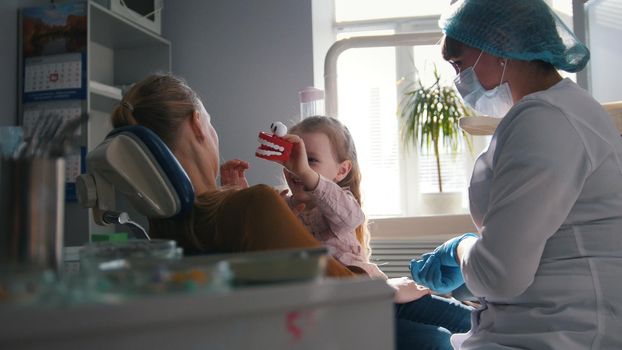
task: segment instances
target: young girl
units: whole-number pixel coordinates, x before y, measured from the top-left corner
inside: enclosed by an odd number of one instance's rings
[[[369,262],[369,235],[366,225],[366,219],[361,207],[360,172],[353,140],[347,128],[335,118],[315,116],[307,118],[292,127],[283,138],[294,144],[288,161],[274,161],[284,166],[284,173],[291,195],[286,195],[287,191],[283,192],[286,202],[313,236],[329,248],[336,259],[356,273],[363,273],[373,277],[386,278],[385,274],[374,264]],[[248,186],[243,174],[248,167],[248,163],[240,160],[226,162],[221,168],[221,181],[223,185]]]
[[[363,273],[376,278],[388,278],[377,266],[369,261],[369,235],[364,214],[361,207],[361,193],[360,188],[361,176],[354,142],[347,128],[335,118],[316,116],[307,118],[292,127],[283,138],[294,144],[288,161],[274,161],[282,164],[291,195],[284,195],[289,206],[315,238],[330,248],[333,257],[354,272]],[[409,278],[396,278],[386,280],[396,291],[395,297],[396,337],[397,349],[451,349],[449,338],[452,332],[466,332],[470,327],[470,309],[456,301],[432,295],[430,291],[417,285]],[[221,184],[248,187],[243,171],[248,170],[248,163],[240,160],[233,160],[221,165]]]
[[[284,138],[294,144],[289,160],[281,163],[284,167],[284,173],[291,195],[286,196],[286,201],[312,235],[330,249],[332,254],[336,259],[356,272],[363,272],[372,277],[387,278],[375,264],[369,262],[369,235],[366,225],[366,219],[361,207],[361,193],[360,188],[361,176],[353,140],[347,128],[336,119],[328,117],[309,117],[292,127]]]

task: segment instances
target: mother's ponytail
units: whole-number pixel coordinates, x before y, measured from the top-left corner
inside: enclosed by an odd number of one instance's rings
[[[132,86],[124,96],[122,102],[114,110],[111,116],[111,123],[114,128],[131,125],[142,125],[154,131],[170,148],[174,146],[178,131],[183,121],[191,117],[194,111],[200,110],[200,101],[197,95],[186,83],[183,79],[170,74],[153,74]]]
[[[133,108],[131,103],[125,100],[112,111],[111,117],[111,121],[113,128],[115,128],[132,125],[136,125],[138,124],[136,120],[133,115]]]

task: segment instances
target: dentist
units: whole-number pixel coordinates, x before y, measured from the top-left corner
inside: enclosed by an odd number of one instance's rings
[[[451,12],[441,18],[440,24],[444,34],[442,56],[456,68],[455,85],[465,101],[480,113],[503,117],[487,149],[476,161],[469,188],[470,212],[479,234],[468,233],[452,239],[411,263],[410,268],[415,281],[439,292],[449,292],[464,285],[482,304],[473,314],[471,332],[452,336],[452,345],[458,349],[622,349],[622,164],[622,142],[619,133],[599,103],[571,80],[560,76],[558,69],[573,72],[582,70],[589,59],[589,51],[542,0],[464,0],[454,4]]]

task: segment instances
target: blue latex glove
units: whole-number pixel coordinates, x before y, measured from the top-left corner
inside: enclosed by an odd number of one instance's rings
[[[462,285],[464,281],[457,258],[457,248],[461,240],[467,237],[479,237],[471,232],[466,234],[450,239],[438,247],[431,253],[426,253],[419,259],[415,259],[411,260],[410,267],[412,277],[414,281],[435,291],[441,293],[448,293]]]

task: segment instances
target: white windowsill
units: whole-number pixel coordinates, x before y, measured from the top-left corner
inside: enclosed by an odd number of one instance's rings
[[[467,232],[477,232],[469,214],[462,214],[460,215],[444,215],[413,217],[381,218],[369,219],[369,228],[372,239],[419,239],[432,238],[436,239],[449,238]]]

